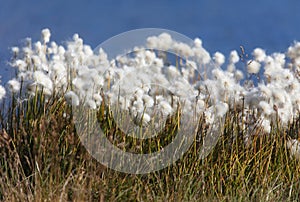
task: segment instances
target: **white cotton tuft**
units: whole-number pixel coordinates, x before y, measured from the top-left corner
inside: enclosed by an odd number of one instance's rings
[[[25,71],[28,65],[26,62],[20,59],[16,60],[13,64],[13,67],[17,67],[19,72]]]
[[[20,51],[19,48],[20,47],[12,47],[11,49],[13,53],[15,56],[18,55],[19,51]]]
[[[91,47],[88,45],[84,45],[83,48],[84,53],[88,56],[86,57],[92,56],[93,55],[93,51]]]
[[[173,41],[171,36],[167,33],[163,33],[158,36],[152,36],[147,38],[147,47],[152,49],[156,49],[166,51],[170,49],[172,45]]]
[[[163,115],[163,116],[167,116],[171,114],[173,111],[173,109],[169,103],[165,101],[160,101],[159,103],[159,107]]]
[[[234,64],[238,62],[239,60],[239,56],[236,50],[234,50],[230,52],[229,61],[231,64]]]
[[[201,48],[202,46],[202,40],[198,38],[195,38],[194,41],[194,46],[197,48]]]
[[[291,139],[287,141],[287,147],[290,151],[291,156],[293,156],[298,160],[300,160],[300,142],[296,139]]]
[[[43,46],[41,42],[40,41],[36,41],[38,42],[34,43],[34,47],[36,51],[40,54],[43,50]],[[37,55],[36,57],[38,57]]]
[[[33,76],[35,81],[37,82],[37,84],[41,85],[45,88],[50,89],[48,90],[52,90],[53,86],[53,83],[51,79],[41,71],[35,71]]]
[[[216,52],[213,57],[215,63],[219,66],[223,65],[225,61],[225,56],[221,53],[220,52]]]
[[[161,46],[160,44],[160,49],[162,50],[166,50],[170,49],[171,46],[173,41],[171,36],[167,33],[163,33],[159,35],[159,38],[158,36]]]
[[[204,112],[205,118],[205,120],[207,124],[212,125],[214,123],[215,119],[215,113],[211,112],[213,111],[213,106],[209,108]]]
[[[147,51],[144,52],[145,60],[147,63],[148,64],[152,64],[156,57],[155,53],[152,51],[147,50]]]
[[[157,37],[153,36],[149,37],[147,39],[147,47],[151,49],[156,49],[158,45],[158,41]]]
[[[180,42],[179,43],[175,43],[173,46],[175,52],[179,54],[180,57],[188,58],[194,55],[194,53],[190,46],[184,43]]]
[[[144,107],[142,99],[139,98],[133,102],[133,107],[138,111],[136,112],[142,113],[144,111]]]
[[[285,54],[281,53],[273,53],[272,56],[274,59],[274,61],[282,66],[284,66],[285,62]]]
[[[150,115],[149,115],[146,113],[144,113],[142,117],[142,123],[144,126],[148,124],[149,123],[151,119]]]
[[[143,95],[142,98],[144,106],[147,108],[153,107],[154,103],[154,101],[152,97],[148,95]]]
[[[79,104],[79,97],[72,91],[68,91],[70,92],[67,92],[64,96],[68,104],[74,106],[78,106]]]
[[[233,73],[236,69],[236,68],[235,64],[230,63],[229,65],[228,63],[227,70],[228,72]]]
[[[275,101],[283,104],[283,102],[284,104],[286,100],[285,91],[280,89],[277,89],[273,90],[272,94]]]
[[[261,64],[258,62],[254,60],[250,61],[249,61],[247,66],[247,70],[249,74],[257,74],[260,70]]]
[[[300,42],[295,42],[293,46],[289,47],[287,53],[288,57],[292,60],[295,65],[300,65]]]
[[[102,99],[101,95],[97,94],[95,94],[94,93],[93,98],[95,101],[98,107],[101,103],[102,101]]]
[[[96,109],[97,107],[96,102],[93,100],[89,100],[86,102],[86,106],[90,109]]]
[[[270,121],[267,119],[263,119],[261,123],[262,128],[263,126],[264,132],[269,133],[271,132],[271,128]]]
[[[43,43],[48,43],[50,40],[51,33],[49,29],[47,28],[45,29],[43,29],[42,32],[42,39]]]
[[[263,111],[265,115],[269,116],[270,115],[271,115],[273,111],[273,107],[269,106],[271,105],[265,101],[261,101],[259,104],[259,105]]]
[[[8,87],[10,91],[10,92],[15,93],[17,93],[20,89],[20,82],[18,80],[14,79],[13,79],[9,81],[8,82]]]
[[[259,62],[263,62],[265,60],[266,56],[266,54],[264,50],[260,48],[257,48],[253,50],[252,54],[255,60]]]
[[[265,98],[270,98],[272,95],[272,91],[265,85],[261,84],[257,85],[259,86],[259,89],[262,94]]]
[[[194,49],[193,47],[194,55],[197,61],[201,64],[209,64],[207,63],[211,62],[211,58],[209,53],[202,47],[195,47]]]
[[[176,67],[172,65],[171,65],[167,67],[167,75],[169,79],[174,79],[179,77],[180,75],[180,73]]]
[[[160,70],[160,67],[161,69],[164,65],[164,63],[163,59],[159,58],[155,58],[155,60],[153,62],[153,69]]]
[[[227,103],[221,102],[220,102],[216,104],[215,107],[216,116],[218,117],[222,117],[227,113],[228,109],[229,108]]]
[[[238,70],[234,73],[236,74],[234,75],[236,80],[239,81],[243,79],[244,77],[244,75],[242,71]]]
[[[58,52],[58,44],[57,46],[56,42],[52,41],[50,45],[51,45],[51,48],[48,49],[50,54],[55,54],[55,56]]]
[[[0,99],[1,101],[4,97],[6,93],[5,88],[4,87],[0,85]]]

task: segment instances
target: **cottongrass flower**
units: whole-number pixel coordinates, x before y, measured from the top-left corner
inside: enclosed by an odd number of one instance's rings
[[[2,100],[5,96],[6,92],[4,87],[0,85],[0,100]]]
[[[281,64],[280,65],[281,67],[285,67],[284,66],[286,62],[286,58],[285,54],[281,53],[273,53],[272,56],[274,59],[275,63]]]
[[[50,40],[51,33],[49,29],[47,28],[46,28],[42,30],[42,40],[44,44],[48,43]]]
[[[290,153],[292,157],[295,157],[295,159],[300,160],[300,144],[299,140],[295,139],[289,139],[286,144],[288,149],[290,150]]]
[[[222,66],[223,65],[225,61],[225,57],[222,53],[218,52],[216,52],[213,57],[214,61],[215,62],[217,66]]]
[[[271,131],[271,127],[270,120],[263,118],[262,122],[261,123],[262,129],[263,127],[264,132],[269,134]]]
[[[95,101],[90,99],[90,101],[89,99],[86,103],[86,106],[90,109],[96,109],[97,107],[97,105]]]
[[[78,106],[80,102],[79,98],[76,94],[76,93],[72,91],[68,91],[64,96],[68,104],[72,106]]]
[[[231,51],[230,54],[229,59],[229,63],[227,67],[227,71],[230,72],[234,72],[236,68],[236,65],[235,67],[236,63],[240,62],[239,61],[239,56],[237,52],[238,51],[233,50],[235,51]]]
[[[159,108],[161,113],[163,116],[163,117],[167,117],[167,116],[172,114],[174,110],[173,109],[171,105],[169,104],[170,103],[164,100],[160,101],[159,100],[158,107]]]
[[[39,85],[40,85],[46,89],[49,89],[47,90],[52,91],[53,87],[53,83],[51,79],[49,78],[50,77],[43,72],[41,71],[35,71],[33,74],[34,81]]]
[[[50,45],[51,46],[47,48],[49,49],[47,49],[49,54],[51,54],[56,55],[58,52],[58,44],[57,46],[56,42],[52,41]]]
[[[151,120],[151,116],[149,114],[145,113],[144,113],[140,115],[141,116],[137,118],[141,119],[142,123],[142,126],[147,126]]]
[[[147,47],[151,49],[154,49],[166,51],[170,49],[172,45],[173,41],[172,37],[167,33],[163,33],[158,36],[159,37],[154,36],[150,37],[147,38]]]
[[[185,58],[185,59],[193,56],[194,54],[193,50],[192,49],[189,45],[185,44],[186,43],[178,42],[180,43],[175,43],[173,46],[174,52],[180,54],[178,55]]]
[[[192,48],[194,53],[195,61],[199,63],[200,64],[206,65],[210,63],[211,62],[211,58],[209,52],[202,47],[202,45],[201,46],[199,45],[202,44],[202,42],[201,40],[201,43],[200,42],[199,40],[195,39],[194,44],[195,42],[195,47]]]
[[[234,64],[240,61],[238,60],[240,59],[238,54],[236,50],[234,50],[230,52],[229,61],[229,63]]]
[[[287,53],[288,57],[292,60],[293,64],[299,68],[300,62],[300,42],[296,42],[292,45],[294,46],[289,47]]]
[[[264,84],[258,84],[258,88],[261,94],[264,99],[268,99],[271,98],[272,94],[272,89],[271,91],[270,85],[267,85],[267,86]]]
[[[196,48],[202,48],[202,40],[199,38],[195,38],[194,40],[194,44]]]
[[[135,109],[138,113],[142,113],[144,109],[143,101],[139,98],[135,100],[132,102],[132,107],[136,108]]]
[[[274,112],[273,107],[274,106],[270,106],[270,104],[265,101],[261,101],[260,103],[259,101],[259,105],[263,111],[264,114],[268,116],[269,116]]]
[[[17,79],[13,78],[15,79],[10,79],[12,80],[8,81],[8,85],[7,83],[10,92],[13,93],[15,93],[19,92],[20,88],[20,83]]]
[[[18,71],[21,72],[26,71],[26,69],[28,65],[24,60],[18,59],[11,65],[14,67],[18,68]]]
[[[142,97],[143,103],[145,107],[150,108],[154,106],[154,99],[150,96],[146,94],[142,95]]]
[[[100,106],[103,100],[100,94],[96,93],[93,95],[93,99],[98,107],[99,106]]]
[[[244,75],[242,71],[238,70],[236,70],[234,74],[235,78],[237,81],[241,81],[244,77]]]
[[[224,117],[227,112],[229,108],[227,103],[222,102],[218,102],[215,106],[216,114],[217,117]]]
[[[214,106],[209,107],[207,110],[204,111],[205,118],[205,122],[210,125],[213,125],[215,121],[215,114],[214,110],[215,112]]]
[[[264,50],[260,48],[255,48],[252,53],[252,54],[254,58],[257,62],[263,62],[265,60],[266,56],[266,54]]]
[[[279,104],[284,104],[288,95],[286,93],[283,89],[278,88],[274,87],[276,88],[273,88],[272,94],[273,94],[274,101]]]
[[[258,74],[260,70],[261,64],[258,62],[254,60],[252,60],[248,62],[247,67],[247,72],[250,74]]]
[[[19,47],[13,47],[11,48],[13,55],[13,57],[14,59],[18,57],[20,51]]]
[[[170,79],[180,77],[181,75],[177,68],[175,66],[171,65],[167,67],[166,70],[167,77]]]

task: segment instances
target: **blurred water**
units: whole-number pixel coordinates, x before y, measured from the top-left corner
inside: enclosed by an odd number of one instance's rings
[[[67,0],[63,1],[57,0],[46,1],[40,0],[19,1],[15,0],[0,0],[0,73],[2,77],[1,82],[5,82],[15,74],[11,71],[6,64],[10,57],[9,47],[20,45],[25,37],[31,37],[35,40],[39,39],[41,29],[48,27],[52,32],[52,39],[58,42],[63,42],[71,38],[74,33],[79,33],[86,43],[95,48],[98,44],[115,35],[132,29],[148,27],[170,29],[186,35],[191,38],[200,37],[205,48],[212,53],[216,51],[222,51],[227,57],[231,49],[238,49],[242,44],[249,53],[254,47],[262,47],[269,53],[276,51],[283,52],[295,40],[300,40],[300,0],[263,0],[242,1],[234,0],[207,0],[203,1],[192,0],[188,1],[176,0],[163,1],[157,0],[148,1],[130,0],[125,1],[117,0]]]

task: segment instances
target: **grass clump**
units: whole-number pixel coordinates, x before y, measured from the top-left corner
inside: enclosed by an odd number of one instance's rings
[[[92,158],[81,144],[72,119],[72,111],[63,98],[53,97],[45,104],[43,96],[38,92],[34,97],[18,104],[13,102],[9,111],[10,116],[6,119],[2,117],[1,139],[0,196],[2,200],[11,201],[27,200],[34,201],[46,200],[77,201],[125,201],[208,201],[248,200],[263,201],[292,201],[299,200],[299,162],[290,156],[286,143],[291,135],[295,139],[295,134],[299,129],[299,118],[294,120],[288,129],[279,128],[277,123],[272,123],[271,134],[264,134],[258,125],[256,130],[248,131],[240,126],[240,122],[237,118],[240,112],[231,108],[227,113],[221,137],[212,151],[206,158],[199,158],[199,152],[201,148],[201,135],[205,133],[205,120],[200,123],[202,131],[198,131],[198,135],[195,141],[183,157],[174,164],[162,170],[142,175],[126,174],[115,171],[105,167]],[[117,134],[116,130],[111,132],[115,125],[107,128],[106,135],[112,133]],[[102,113],[102,121],[109,119],[109,113]],[[128,139],[126,141],[133,147],[134,140]],[[246,132],[251,138],[245,139]],[[148,152],[149,144],[144,152]]]

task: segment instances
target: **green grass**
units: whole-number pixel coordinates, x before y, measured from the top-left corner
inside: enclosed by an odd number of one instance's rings
[[[6,201],[295,201],[300,200],[300,169],[299,162],[291,157],[285,143],[289,137],[297,138],[300,131],[300,118],[296,119],[287,129],[280,128],[280,123],[272,123],[271,134],[264,134],[262,129],[258,126],[252,131],[242,129],[241,122],[238,117],[243,113],[231,108],[226,116],[224,129],[218,143],[210,154],[204,160],[199,157],[202,139],[207,127],[204,121],[200,122],[195,141],[182,158],[172,165],[159,171],[143,175],[127,174],[118,172],[105,167],[92,158],[82,145],[77,134],[72,117],[72,111],[63,98],[52,97],[47,103],[41,93],[37,93],[33,98],[18,104],[14,98],[6,115],[3,108],[1,110],[0,159],[0,199]],[[141,142],[131,137],[125,137],[115,124],[108,109],[103,105],[97,114],[107,136],[116,146],[123,141],[127,147],[121,148],[127,151],[147,153],[159,150],[160,146],[167,144],[174,137],[174,128],[178,127],[176,117],[170,117],[167,121],[165,131],[168,135]],[[138,145],[142,145],[142,149],[136,149]],[[250,139],[244,139],[248,133]]]

